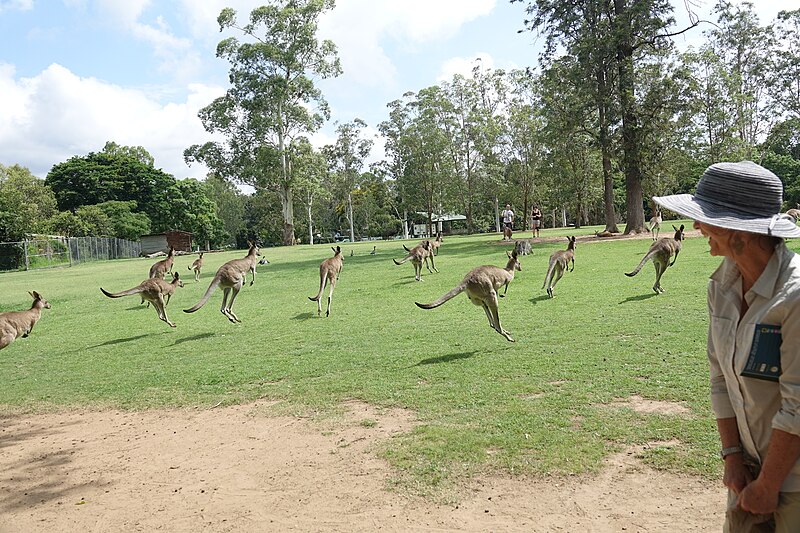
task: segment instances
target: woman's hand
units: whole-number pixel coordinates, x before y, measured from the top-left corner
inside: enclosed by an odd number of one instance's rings
[[[754,481],[750,483],[739,493],[738,502],[739,507],[745,511],[755,514],[767,514],[772,513],[776,510],[779,500],[779,491],[768,487],[762,481],[760,477]]]
[[[739,453],[728,455],[725,459],[725,464],[723,480],[723,484],[728,488],[739,494],[754,480],[749,469],[744,465],[744,454]]]

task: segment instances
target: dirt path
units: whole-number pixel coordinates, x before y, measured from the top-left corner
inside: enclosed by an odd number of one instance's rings
[[[240,531],[526,531],[636,532],[719,531],[722,523],[723,489],[718,484],[656,472],[638,463],[636,449],[611,457],[599,477],[550,480],[493,478],[475,480],[458,505],[439,506],[386,490],[392,469],[373,453],[374,445],[414,426],[414,420],[402,411],[378,411],[364,404],[351,403],[346,417],[327,428],[300,418],[267,416],[267,403],[205,410],[129,412],[80,412],[65,414],[0,416],[0,532],[119,531],[219,532]]]

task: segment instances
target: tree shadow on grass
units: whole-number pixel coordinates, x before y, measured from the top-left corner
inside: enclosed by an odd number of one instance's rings
[[[191,336],[185,337],[181,339],[176,340],[172,345],[173,346],[187,342],[204,339],[215,336],[215,332],[207,332]]]
[[[629,297],[618,303],[620,305],[631,302],[647,300],[648,299],[659,295],[654,292],[652,293]]]
[[[408,368],[412,368],[418,366],[433,364],[446,363],[457,360],[470,358],[479,352],[476,350],[469,352],[459,352],[431,358],[424,359]]]

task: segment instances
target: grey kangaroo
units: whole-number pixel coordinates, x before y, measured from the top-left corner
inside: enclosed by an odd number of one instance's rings
[[[431,274],[434,271],[439,272],[434,263],[430,241],[426,240],[421,243],[410,250],[404,246],[403,246],[409,254],[399,261],[393,258],[394,263],[398,265],[402,264],[409,260],[411,260],[415,270],[415,277],[416,281],[422,281],[421,276],[421,272],[423,261]],[[430,266],[428,266],[428,259],[430,259]]]
[[[225,263],[218,269],[206,292],[199,302],[189,309],[183,309],[187,313],[192,313],[198,310],[207,302],[217,287],[223,288],[223,298],[220,312],[233,323],[241,322],[231,309],[238,293],[245,284],[248,272],[252,273],[251,287],[254,283],[256,267],[260,253],[257,245],[250,243],[248,254],[244,258],[232,260]]]
[[[191,266],[187,266],[189,270],[194,270],[195,274],[195,281],[197,282],[199,281],[200,273],[204,263],[204,252],[200,252],[198,258],[194,260]]]
[[[163,260],[159,261],[152,265],[149,271],[149,278],[164,278],[167,273],[171,273],[174,261],[174,248],[170,247],[167,257]]]
[[[426,309],[435,308],[453,298],[465,290],[468,297],[473,304],[483,307],[491,327],[509,341],[514,343],[514,340],[507,331],[502,328],[499,317],[498,308],[498,296],[505,296],[509,283],[515,278],[515,271],[521,271],[521,267],[517,252],[507,252],[508,260],[505,268],[501,268],[491,265],[480,266],[472,270],[467,274],[459,285],[435,301],[429,304],[414,303],[421,308]],[[498,295],[498,289],[504,285],[504,291],[502,295]]]
[[[554,296],[553,290],[557,283],[568,269],[570,262],[572,263],[572,268],[568,271],[574,271],[574,261],[576,242],[576,237],[567,237],[569,242],[566,250],[560,250],[555,252],[550,256],[548,268],[542,288],[546,287],[548,296],[552,299]]]
[[[658,236],[660,232],[660,226],[662,222],[662,217],[660,209],[656,209],[654,216],[650,218],[649,224],[648,231],[652,233],[652,238],[654,241],[658,240]]]
[[[36,291],[29,292],[33,299],[30,309],[23,311],[16,311],[0,313],[0,349],[4,348],[20,337],[26,338],[32,331],[34,326],[41,319],[41,309],[51,309],[50,303],[46,300]]]
[[[652,259],[656,273],[655,283],[653,287],[654,292],[658,294],[664,291],[660,283],[660,279],[668,267],[673,266],[682,247],[681,241],[684,239],[684,225],[682,224],[679,229],[672,226],[675,231],[674,237],[668,237],[662,238],[652,244],[647,253],[642,259],[637,267],[631,273],[625,273],[626,276],[633,277],[639,272],[647,261]]]
[[[177,287],[184,287],[184,283],[180,280],[179,275],[176,271],[170,283],[160,278],[150,278],[144,281],[137,286],[127,290],[116,293],[111,293],[100,287],[101,292],[110,298],[117,298],[135,294],[139,294],[143,299],[152,304],[157,313],[159,319],[166,323],[171,327],[175,329],[176,325],[168,319],[165,309]]]
[[[326,317],[330,315],[332,295],[335,285],[338,280],[343,267],[343,258],[340,246],[331,249],[335,252],[333,257],[325,260],[320,264],[319,273],[320,271],[320,286],[318,294],[314,297],[309,297],[310,300],[318,302],[318,316],[321,316],[321,304],[320,299],[325,286],[328,282],[330,286],[327,304]]]

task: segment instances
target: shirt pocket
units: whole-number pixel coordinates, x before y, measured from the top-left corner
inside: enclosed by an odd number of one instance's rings
[[[710,331],[709,338],[710,342],[709,349],[709,353],[721,362],[726,360],[731,361],[734,353],[736,341],[736,325],[734,321],[725,317],[711,316],[710,321]]]

